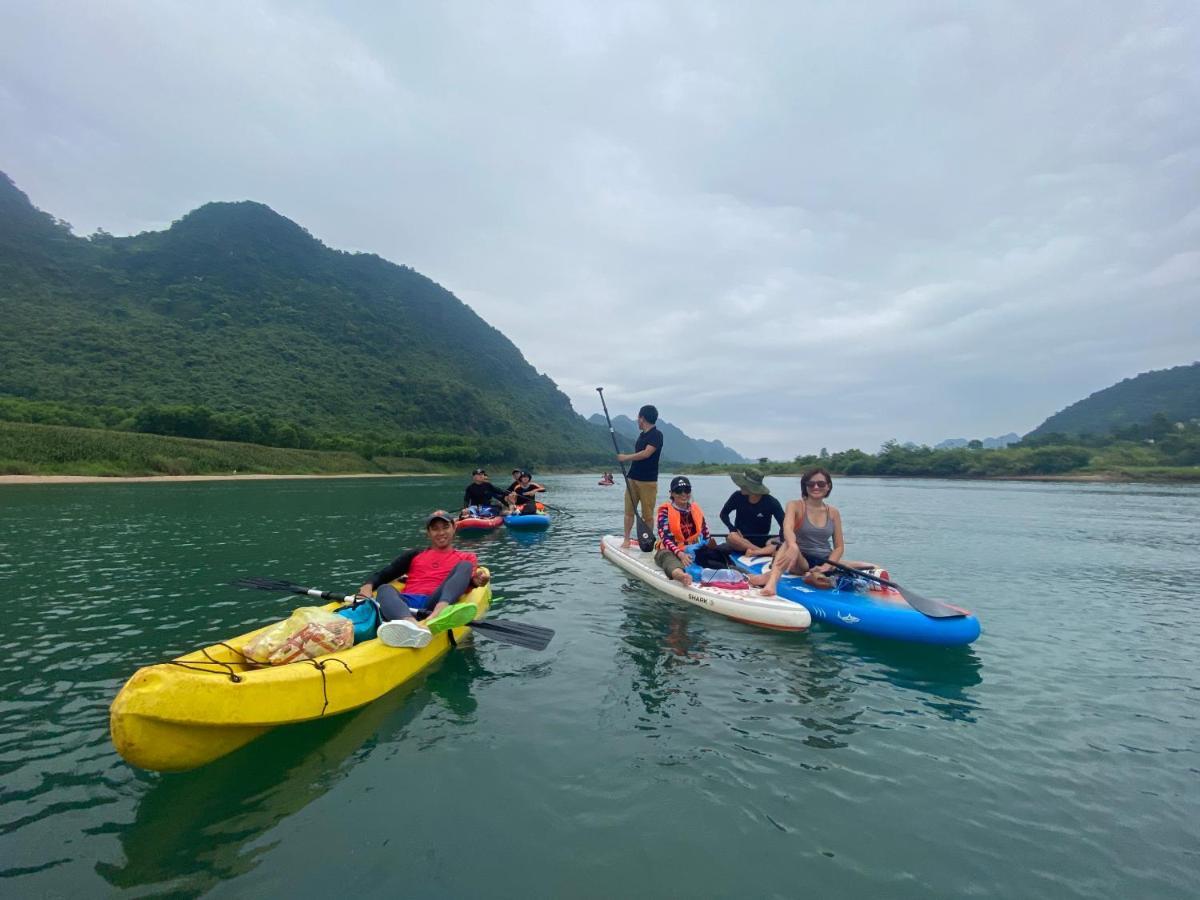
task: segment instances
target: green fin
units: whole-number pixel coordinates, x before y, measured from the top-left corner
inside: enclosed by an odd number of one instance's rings
[[[437,634],[452,628],[465,625],[475,618],[479,610],[475,603],[458,603],[446,607],[439,613],[423,622],[432,634]]]

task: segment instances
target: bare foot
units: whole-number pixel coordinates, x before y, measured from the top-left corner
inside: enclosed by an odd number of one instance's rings
[[[691,586],[693,582],[692,577],[684,569],[677,569],[672,572],[670,577],[675,580],[686,586]]]
[[[764,584],[760,589],[760,594],[767,597],[776,596],[776,590],[774,586],[769,584]]]
[[[621,544],[621,548],[627,548],[632,547],[635,543],[628,537],[623,540]]]
[[[761,587],[767,584],[769,580],[769,575],[763,574],[747,574],[747,580],[750,585],[757,587]]]

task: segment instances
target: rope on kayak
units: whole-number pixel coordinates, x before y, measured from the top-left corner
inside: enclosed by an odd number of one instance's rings
[[[222,674],[209,667],[221,667],[232,683],[237,684],[243,682],[243,677],[233,668],[236,664],[213,658],[207,648],[201,648],[200,652],[206,657],[206,661],[195,660],[186,662],[175,659],[149,665],[169,665],[209,674]],[[320,715],[324,715],[329,705],[325,668],[331,662],[336,662],[342,665],[348,673],[353,674],[352,668],[341,658],[334,656],[328,659],[308,659],[295,661],[310,663],[320,673],[323,698],[323,705]],[[262,668],[260,664],[246,658],[240,650],[224,642],[218,642],[215,646],[221,646],[242,658],[244,664],[256,668]]]
[[[206,666],[216,666],[224,669],[231,682],[237,684],[243,680],[241,676],[237,674],[233,663],[215,659],[210,654],[207,648],[203,648],[199,651],[205,655],[207,661],[197,661],[185,662],[177,660],[171,660],[151,665],[171,665],[199,672],[214,674],[221,674]],[[217,646],[222,646],[239,656],[245,661],[245,657],[239,650],[224,642],[218,642]]]
[[[351,667],[343,660],[335,656],[327,660],[309,659],[303,661],[311,663],[321,676],[321,680],[323,697],[323,705],[320,715],[324,716],[329,704],[325,671],[326,665],[331,662],[338,662],[351,674],[353,674]]]

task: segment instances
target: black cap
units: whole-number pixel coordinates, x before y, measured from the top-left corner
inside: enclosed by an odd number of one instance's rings
[[[488,474],[485,469],[481,468],[477,468],[472,471],[472,476],[479,474],[487,475]]]
[[[522,470],[519,474],[519,478],[530,478],[532,477],[530,472],[526,470]]]
[[[670,482],[670,492],[674,493],[682,491],[690,492],[692,488],[691,484],[688,478],[684,476],[677,476]]]
[[[447,511],[438,509],[434,511],[425,518],[425,527],[428,528],[434,521],[441,520],[453,525],[455,521]]]

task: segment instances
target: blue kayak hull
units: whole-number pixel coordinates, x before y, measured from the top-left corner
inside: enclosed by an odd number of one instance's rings
[[[543,530],[549,527],[551,519],[547,514],[540,514],[522,515],[507,515],[504,520],[507,527],[511,529],[526,530]]]
[[[781,578],[777,587],[777,595],[806,607],[814,621],[856,633],[884,639],[943,646],[963,646],[973,643],[981,633],[980,621],[973,615],[950,618],[931,618],[908,606],[898,594],[817,589],[805,583],[801,577],[788,575]],[[749,571],[762,571],[763,562],[742,557],[737,560],[739,567]]]

